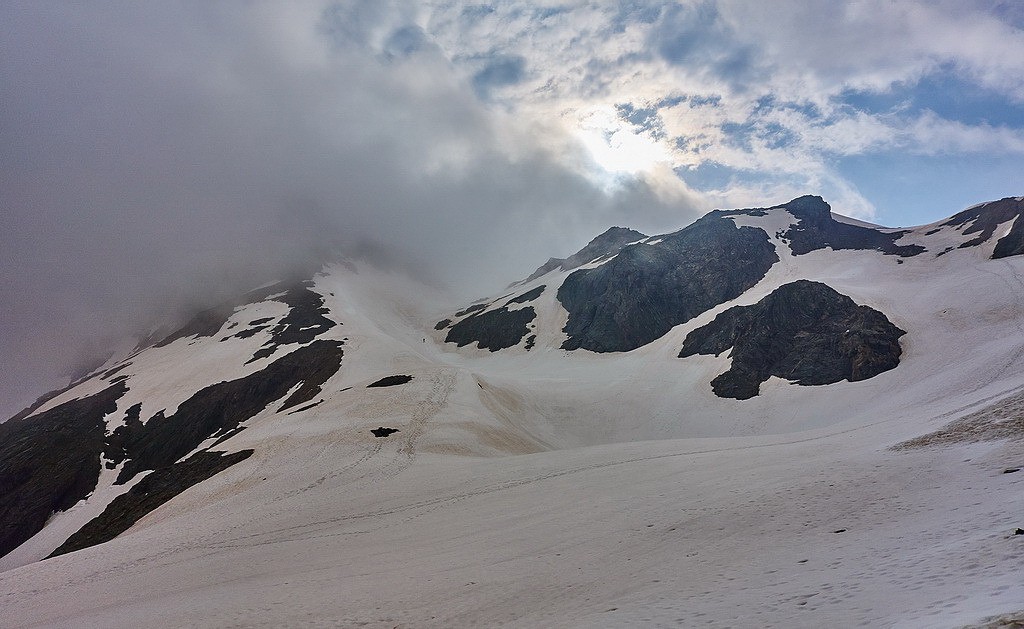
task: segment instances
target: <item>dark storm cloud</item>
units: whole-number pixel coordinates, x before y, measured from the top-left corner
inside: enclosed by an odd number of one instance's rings
[[[60,384],[62,372],[100,356],[126,333],[280,275],[339,249],[370,252],[456,284],[462,293],[482,293],[525,275],[548,256],[565,255],[613,222],[645,228],[636,213],[677,214],[676,224],[693,218],[687,210],[666,204],[642,180],[606,195],[521,134],[502,132],[504,121],[486,108],[414,22],[410,10],[374,2],[343,3],[322,10],[310,4],[196,3],[136,3],[90,4],[6,3],[0,10],[0,233],[3,381],[0,390],[0,415],[8,416],[48,386]],[[482,82],[490,87],[518,79],[522,61],[505,58]]]

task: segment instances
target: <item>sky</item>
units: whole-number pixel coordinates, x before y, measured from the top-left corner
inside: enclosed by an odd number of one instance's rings
[[[565,257],[612,224],[654,233],[676,230],[712,208],[772,206],[803,194],[820,194],[840,213],[893,227],[933,222],[977,202],[1024,194],[1024,4],[1010,0],[838,1],[543,2],[351,1],[262,2],[255,0],[66,3],[10,0],[0,6],[0,415],[7,416],[110,351],[124,338],[341,250],[411,270],[463,299],[489,293],[527,274],[551,256]]]

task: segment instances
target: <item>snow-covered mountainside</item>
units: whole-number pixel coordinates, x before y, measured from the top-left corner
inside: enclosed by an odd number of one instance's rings
[[[1024,609],[1023,493],[1024,323],[1024,197],[980,204],[932,226],[888,230],[835,215],[820,197],[802,197],[777,207],[713,212],[684,229],[655,237],[615,227],[566,259],[551,258],[528,278],[493,297],[453,310],[415,281],[359,263],[329,264],[309,280],[270,285],[200,315],[180,330],[105,366],[0,425],[0,607],[4,626],[220,626],[753,626],[955,626]]]

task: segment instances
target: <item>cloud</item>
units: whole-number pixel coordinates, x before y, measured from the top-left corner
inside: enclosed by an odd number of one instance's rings
[[[633,1],[614,3],[561,2],[555,11],[511,0],[468,8],[457,2],[434,2],[422,23],[460,73],[471,81],[482,58],[517,58],[528,71],[480,94],[524,120],[542,120],[571,134],[604,133],[616,155],[592,155],[613,169],[624,169],[627,163],[661,163],[647,157],[661,151],[670,155],[668,167],[689,173],[702,164],[717,164],[769,193],[774,190],[838,194],[836,206],[872,219],[875,205],[842,169],[846,158],[859,156],[924,155],[989,151],[997,156],[1015,156],[1018,135],[1024,123],[1019,90],[1024,81],[1022,42],[1021,13],[1013,4],[993,0],[892,3],[886,0],[830,3],[797,2],[753,3],[734,0]],[[696,177],[687,177],[687,190],[706,204],[713,198],[727,205],[747,197],[742,182],[726,190]],[[616,106],[633,135],[658,142],[660,150],[634,141],[613,123],[595,131],[592,112]],[[854,104],[851,93],[892,103],[875,109]],[[898,206],[901,199],[885,198],[885,206]],[[590,142],[596,151],[607,151],[605,144]],[[908,191],[903,201],[913,206],[915,197]]]
[[[472,76],[472,84],[478,96],[485,100],[489,98],[492,90],[502,87],[517,84],[523,80],[526,70],[526,59],[518,55],[497,55],[486,60],[484,67]]]
[[[736,32],[721,17],[715,0],[704,0],[692,5],[670,4],[663,12],[656,24],[649,32],[649,44],[669,64],[684,68],[690,72],[698,71],[708,73],[740,90],[753,77],[755,54],[753,46],[738,41]]]
[[[200,306],[319,258],[338,246],[353,249],[375,243],[394,257],[456,286],[461,295],[484,293],[527,274],[546,257],[570,253],[612,223],[649,224],[651,216],[684,224],[696,216],[693,208],[642,177],[617,190],[605,192],[563,159],[574,140],[552,128],[538,135],[533,123],[488,106],[421,25],[423,17],[415,5],[367,3],[281,5],[240,2],[177,6],[124,4],[77,6],[28,3],[0,10],[0,89],[6,95],[0,121],[6,141],[0,147],[0,215],[4,328],[0,352],[5,357],[2,405],[6,416],[59,379],[73,355],[94,358],[123,334],[190,305]],[[523,62],[508,54],[489,60],[482,83],[492,89],[520,77]]]

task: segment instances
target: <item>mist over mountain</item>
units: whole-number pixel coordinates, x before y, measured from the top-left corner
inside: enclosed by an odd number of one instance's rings
[[[7,626],[279,627],[1006,626],[1023,623],[1021,471],[1024,467],[1024,196],[1024,8],[998,0],[931,0],[753,3],[746,0],[499,2],[364,0],[49,3],[10,0],[0,5],[0,624]]]
[[[381,57],[376,50],[342,45],[325,35],[316,4],[305,7],[264,7],[238,15],[229,7],[193,7],[188,11],[152,6],[43,7],[26,4],[4,11],[0,40],[0,83],[10,98],[0,123],[8,137],[0,156],[3,267],[0,300],[6,307],[0,349],[5,373],[0,405],[9,415],[30,400],[33,390],[57,384],[99,360],[112,342],[166,323],[336,254],[378,252],[468,296],[516,279],[548,252],[569,248],[610,222],[652,223],[692,219],[702,202],[657,189],[642,179],[606,192],[558,157],[561,151],[530,140],[521,123],[480,103],[470,87],[454,81],[444,59],[427,51],[402,60]],[[282,25],[307,23],[322,30],[289,31]],[[441,78],[429,81],[409,80],[422,74]]]
[[[304,616],[455,626],[490,624],[507,615],[531,624],[547,617],[590,626],[609,612],[626,625],[652,615],[651,596],[663,601],[659,619],[691,609],[720,619],[737,610],[786,623],[798,612],[816,625],[907,617],[972,622],[1019,607],[1013,502],[1023,434],[1014,420],[1024,386],[1019,233],[1024,196],[983,203],[926,226],[891,230],[836,215],[822,197],[804,196],[776,206],[713,211],[680,230],[652,236],[622,227],[607,229],[567,258],[553,258],[505,289],[462,306],[398,261],[336,258],[279,282],[258,286],[114,356],[88,374],[0,424],[0,577],[11,623],[112,622],[160,613],[160,626],[254,621],[251,602],[273,594],[294,602],[257,616],[282,625]],[[536,561],[544,561],[562,593],[556,602],[529,592],[510,600],[496,591],[536,578]],[[423,577],[457,569],[470,590],[393,576],[411,556]],[[403,602],[391,617],[376,620],[363,593],[386,585]],[[189,575],[204,574],[183,599],[172,586],[181,574],[150,565],[166,556]],[[825,577],[848,595],[809,602],[803,590]],[[885,584],[923,575],[930,586],[893,593]],[[985,572],[946,568],[948,556],[966,562],[987,556]],[[748,600],[750,587],[805,609]],[[619,546],[620,562],[593,555],[591,547]],[[376,559],[354,575],[351,558],[366,550]],[[71,576],[66,584],[39,591],[56,570]],[[436,596],[454,596],[474,611],[437,605]],[[340,585],[328,595],[309,585],[324,577]],[[932,609],[955,591],[964,605]],[[715,571],[679,581],[701,563]],[[156,601],[137,598],[140,591],[167,592]],[[926,554],[938,535],[947,551]],[[628,500],[630,509],[601,507]],[[1006,595],[990,597],[992,582]]]

